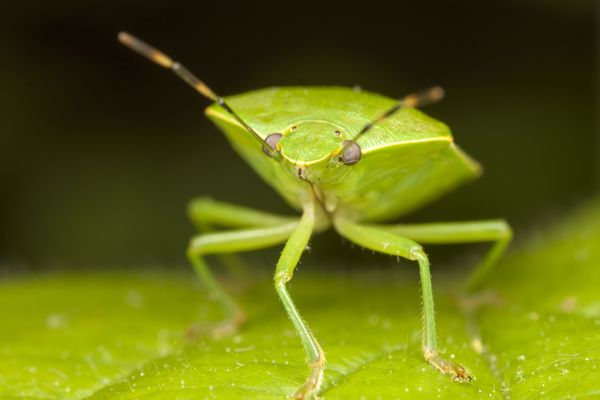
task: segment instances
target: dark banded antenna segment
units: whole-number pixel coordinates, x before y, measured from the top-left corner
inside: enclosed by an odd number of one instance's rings
[[[440,86],[435,86],[419,92],[408,95],[401,99],[393,106],[381,114],[372,121],[366,124],[351,141],[355,141],[371,129],[375,125],[387,119],[395,114],[400,110],[404,108],[415,108],[434,103],[440,100],[444,97],[444,91]]]
[[[275,150],[253,129],[245,122],[239,116],[225,101],[223,98],[218,95],[184,66],[170,58],[169,56],[157,49],[134,36],[126,32],[120,32],[118,36],[118,40],[127,47],[157,64],[163,67],[171,70],[184,81],[205,97],[217,103],[224,109],[241,125],[260,142],[263,148],[271,149],[274,154]]]

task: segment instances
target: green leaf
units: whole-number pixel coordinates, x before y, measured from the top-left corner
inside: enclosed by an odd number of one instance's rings
[[[367,268],[359,272],[343,272],[324,263],[319,273],[299,270],[291,285],[292,295],[327,353],[328,363],[321,397],[325,399],[388,398],[432,399],[439,398],[468,399],[590,398],[600,396],[600,200],[595,200],[556,228],[535,236],[504,260],[488,279],[487,290],[478,296],[457,301],[453,288],[458,282],[441,268],[434,268],[439,340],[445,356],[467,365],[478,379],[470,384],[457,384],[424,363],[420,351],[420,305],[416,269],[405,261],[396,269]],[[238,294],[249,315],[249,323],[235,336],[217,341],[201,339],[195,344],[185,342],[183,332],[189,322],[219,320],[218,304],[205,297],[194,276],[155,271],[132,273],[76,273],[23,278],[4,282],[0,291],[0,399],[242,399],[246,398],[279,399],[294,392],[308,373],[302,348],[268,280],[249,286]],[[309,262],[320,264],[313,256]]]

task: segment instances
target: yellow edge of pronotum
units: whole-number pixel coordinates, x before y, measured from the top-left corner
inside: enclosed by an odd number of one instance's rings
[[[447,137],[441,137],[410,140],[400,141],[377,146],[366,149],[362,154],[365,156],[374,152],[417,143],[438,142],[448,142],[454,150],[465,163],[472,172],[477,176],[482,175],[482,165],[479,163],[466,153],[458,146],[455,144],[452,135]]]
[[[451,135],[444,137],[429,138],[409,140],[390,143],[373,147],[366,149],[361,154],[365,156],[376,151],[412,144],[441,141],[450,142],[452,146],[473,172],[477,176],[481,175],[482,171],[482,166],[467,154],[454,143],[453,137]],[[225,115],[217,111],[210,107],[205,108],[205,115],[211,115],[225,122],[228,122],[243,128],[236,120]]]

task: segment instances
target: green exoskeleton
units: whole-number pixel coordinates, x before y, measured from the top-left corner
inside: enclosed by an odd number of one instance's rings
[[[444,374],[450,374],[457,381],[471,381],[467,368],[442,358],[438,352],[429,261],[421,243],[442,243],[493,242],[493,247],[466,283],[466,290],[474,290],[506,248],[512,236],[510,227],[502,220],[415,224],[381,224],[395,219],[432,200],[461,183],[480,175],[480,166],[456,146],[447,126],[418,111],[415,107],[439,100],[444,92],[437,87],[396,100],[368,92],[336,87],[297,87],[271,88],[224,98],[220,97],[184,67],[159,51],[127,33],[121,33],[118,38],[125,45],[160,65],[173,71],[201,94],[215,103],[206,109],[206,114],[223,131],[233,147],[248,164],[294,208],[302,212],[300,219],[267,213],[203,198],[192,201],[189,209],[191,218],[198,226],[232,228],[225,231],[209,231],[194,237],[189,244],[188,257],[203,282],[224,307],[226,318],[209,331],[216,336],[234,332],[245,320],[244,313],[213,277],[203,258],[207,255],[233,253],[264,248],[285,243],[275,271],[274,286],[306,351],[310,371],[305,383],[296,391],[297,399],[316,397],[323,378],[325,358],[318,341],[300,315],[286,287],[312,234],[331,228],[352,242],[375,251],[416,261],[420,270],[423,310],[422,349],[425,360]]]

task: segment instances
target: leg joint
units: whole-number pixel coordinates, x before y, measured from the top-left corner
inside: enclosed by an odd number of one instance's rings
[[[314,368],[322,368],[324,367],[326,363],[325,356],[323,352],[319,352],[319,357],[314,361],[309,364],[309,367]]]
[[[513,235],[513,231],[511,227],[506,221],[502,220],[501,223],[501,238],[507,240],[508,240],[512,239]]]
[[[204,241],[202,240],[202,236],[192,238],[189,243],[187,250],[187,253],[188,257],[195,256],[202,256],[206,254]]]
[[[420,261],[425,261],[429,260],[425,252],[421,246],[415,243],[414,245],[410,247],[409,251],[410,259]]]
[[[276,286],[283,285],[284,285],[291,280],[292,276],[293,275],[288,272],[276,272],[274,276],[274,281]]]
[[[492,241],[499,240],[510,240],[513,236],[513,232],[511,226],[503,219],[496,220],[490,221],[493,225],[489,230],[486,230],[488,240]]]
[[[198,197],[193,199],[189,201],[187,207],[188,215],[192,215],[196,214],[201,213],[209,206],[215,202],[211,197],[205,196],[201,196],[203,197]]]

